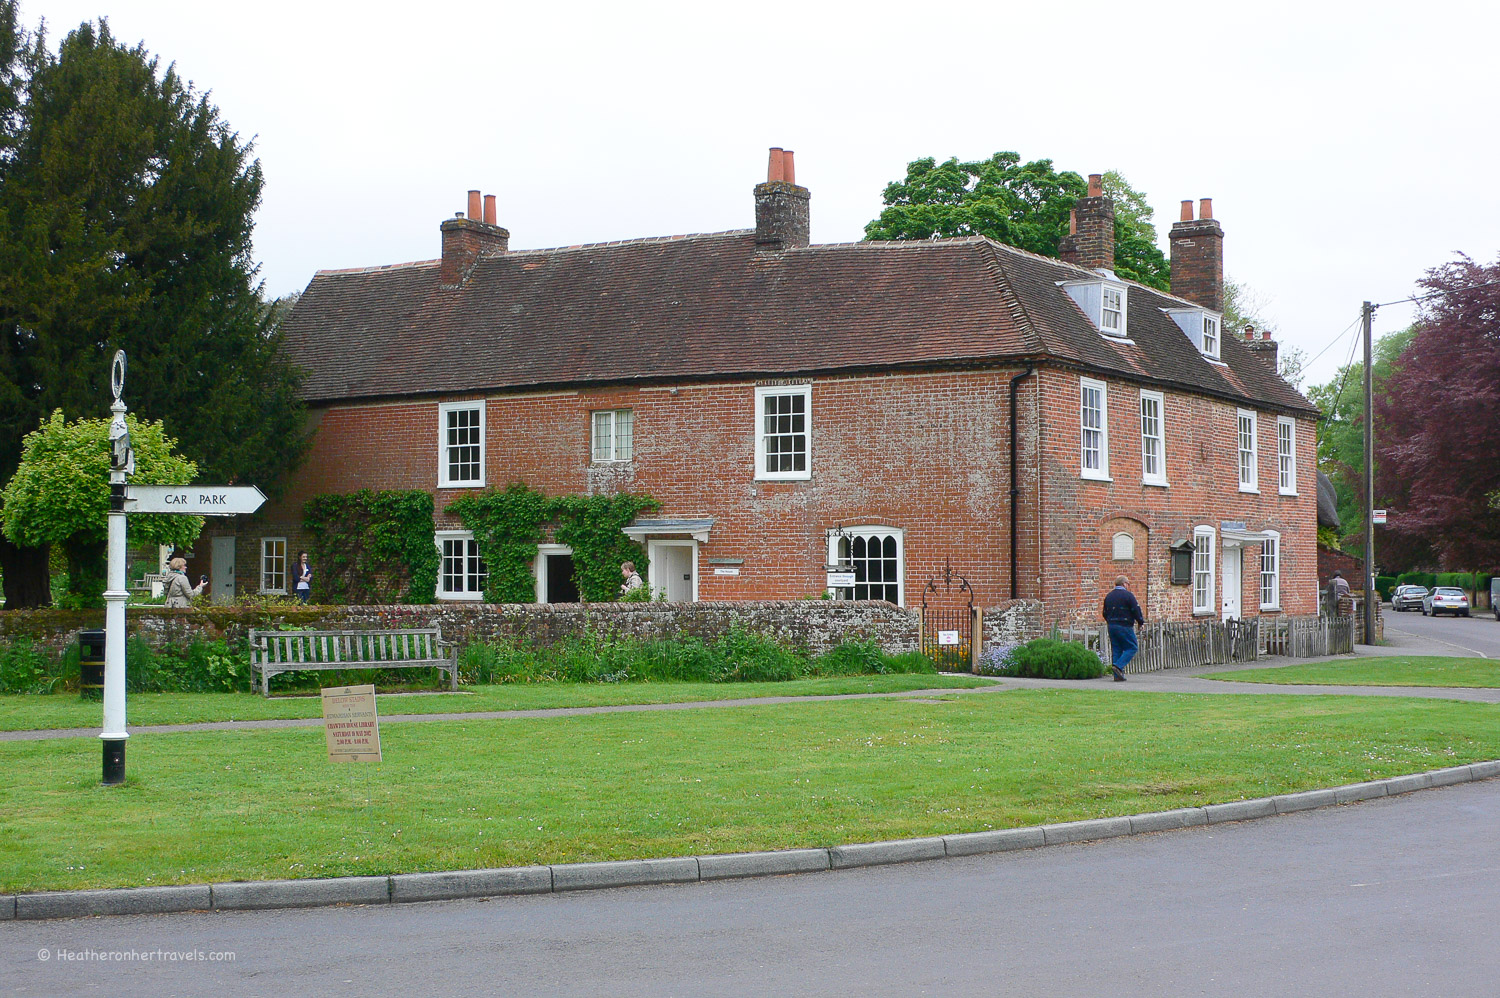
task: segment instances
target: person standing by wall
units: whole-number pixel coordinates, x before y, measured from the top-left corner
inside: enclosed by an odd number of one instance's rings
[[[169,570],[167,574],[165,607],[174,608],[189,608],[191,597],[200,594],[207,586],[207,578],[203,577],[196,587],[192,586],[186,574],[186,560],[182,557],[174,557],[169,562]]]
[[[1112,671],[1115,682],[1126,682],[1124,670],[1137,651],[1138,645],[1135,630],[1136,624],[1144,624],[1144,618],[1137,599],[1127,587],[1128,579],[1120,574],[1115,581],[1115,587],[1106,596],[1103,602],[1103,615],[1108,627],[1112,650]]]
[[[309,556],[307,551],[300,551],[297,565],[294,570],[295,583],[294,587],[297,598],[304,604],[308,603],[310,599],[310,590],[313,573],[308,560]]]
[[[623,579],[619,594],[622,598],[634,591],[640,589],[644,584],[632,561],[626,561],[620,566]]]

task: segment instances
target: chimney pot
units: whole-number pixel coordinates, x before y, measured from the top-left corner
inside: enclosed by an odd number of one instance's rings
[[[1190,221],[1194,220],[1193,205],[1193,200],[1184,200],[1181,202],[1180,215],[1180,221]]]
[[[1090,174],[1088,180],[1088,197],[1099,197],[1103,195],[1102,179],[1102,175],[1098,174]]]
[[[1181,202],[1181,219],[1173,224],[1169,233],[1171,274],[1170,285],[1172,293],[1209,310],[1222,312],[1224,303],[1223,253],[1224,230],[1213,217],[1211,199],[1205,198],[1200,200],[1198,218],[1193,218],[1193,204],[1191,200]]]
[[[785,180],[785,169],[784,150],[780,147],[772,147],[769,152],[769,156],[767,182],[781,182]]]
[[[783,150],[783,167],[784,181],[790,184],[796,184],[795,176],[794,155],[793,150]]]
[[[497,216],[496,195],[484,195],[483,220],[486,224],[493,225],[497,225]]]
[[[1210,198],[1202,198],[1200,204],[1199,219],[1213,219],[1212,208],[1212,202]]]
[[[482,216],[481,197],[481,192],[478,190],[469,190],[468,197],[467,218],[474,220],[480,220]]]

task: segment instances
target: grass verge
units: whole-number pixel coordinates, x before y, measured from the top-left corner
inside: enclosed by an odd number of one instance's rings
[[[1371,657],[1207,675],[1202,678],[1233,682],[1300,685],[1388,686],[1500,688],[1500,660],[1430,656]]]
[[[7,784],[5,849],[0,850],[0,891],[406,872],[785,848],[949,833],[1160,810],[1329,786],[1500,757],[1500,715],[1494,705],[1398,698],[1165,695],[1121,697],[1102,691],[1022,690],[946,701],[862,700],[680,712],[637,712],[561,718],[392,725],[382,732],[384,763],[331,766],[318,728],[142,735],[130,739],[128,783],[108,790],[99,787],[100,747],[86,738],[0,743]]]
[[[931,689],[961,689],[992,685],[993,681],[968,675],[900,674],[765,682],[561,683],[507,684],[475,687],[461,693],[396,694],[379,697],[380,714],[464,713],[568,707],[674,703],[705,700],[895,692]],[[316,693],[268,699],[253,693],[134,693],[127,697],[128,724],[143,725],[321,717],[321,702]],[[74,694],[0,696],[0,731],[98,727],[102,720],[102,705],[97,701],[84,701]]]

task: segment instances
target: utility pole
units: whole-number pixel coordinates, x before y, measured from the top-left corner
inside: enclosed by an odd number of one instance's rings
[[[1376,639],[1376,592],[1374,582],[1374,554],[1373,531],[1374,488],[1372,321],[1375,306],[1366,300],[1362,307],[1362,327],[1364,351],[1364,422],[1363,429],[1365,480],[1364,515],[1364,631],[1367,644],[1374,644]]]

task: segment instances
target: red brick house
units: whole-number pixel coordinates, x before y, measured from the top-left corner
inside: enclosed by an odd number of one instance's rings
[[[471,191],[468,212],[443,222],[440,260],[317,273],[288,320],[287,348],[308,373],[304,393],[317,424],[312,450],[286,497],[236,528],[240,591],[284,589],[287,557],[301,544],[301,506],[311,495],[370,487],[433,490],[439,512],[434,537],[444,556],[439,598],[478,599],[483,568],[472,541],[442,509],[466,491],[522,480],[550,495],[630,490],[658,498],[661,512],[629,528],[649,552],[649,581],[674,599],[735,600],[802,597],[824,592],[828,564],[850,564],[857,581],[835,595],[919,605],[925,584],[948,564],[970,582],[981,605],[1039,597],[1053,616],[1095,618],[1101,593],[1123,572],[1153,618],[1316,612],[1315,407],[1274,373],[1274,343],[1243,340],[1221,329],[1223,233],[1206,200],[1197,219],[1189,201],[1171,232],[1173,296],[1114,276],[1112,207],[1094,179],[1059,261],[979,239],[809,245],[809,191],[795,184],[790,153],[772,150],[770,179],[754,188],[754,229],[514,252],[489,199]],[[568,601],[569,550],[543,544],[535,562],[539,601]]]

